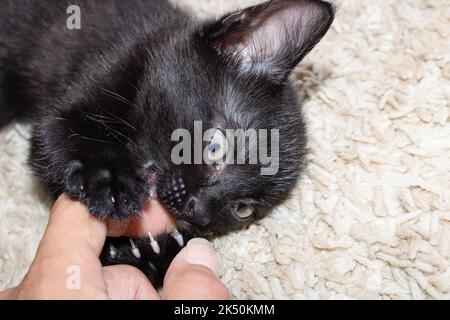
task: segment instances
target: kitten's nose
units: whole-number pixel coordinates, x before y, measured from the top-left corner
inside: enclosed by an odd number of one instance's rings
[[[202,226],[205,226],[209,224],[211,220],[211,214],[203,209],[199,203],[195,198],[191,198],[188,202],[186,206],[186,213],[184,217],[185,220],[191,223]]]

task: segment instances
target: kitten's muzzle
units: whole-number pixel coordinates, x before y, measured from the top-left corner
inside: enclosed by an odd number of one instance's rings
[[[187,198],[186,194],[187,194],[186,186],[182,178],[172,178],[158,184],[158,190],[157,188],[158,197],[167,208],[173,214],[178,218],[179,218],[182,213],[182,209]]]
[[[157,192],[159,198],[166,208],[178,219],[186,221],[186,222],[200,226],[205,226],[209,224],[211,220],[210,214],[205,212],[202,207],[200,201],[194,196],[188,196],[189,191],[183,178],[179,177],[172,177],[160,182],[159,180]]]

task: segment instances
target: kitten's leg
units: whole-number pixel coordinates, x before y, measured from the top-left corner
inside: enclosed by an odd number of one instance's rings
[[[93,214],[102,217],[110,217],[120,220],[135,214],[139,212],[149,195],[148,170],[143,162],[133,157],[131,132],[126,131],[126,125],[119,124],[106,122],[109,117],[111,122],[118,116],[109,114],[105,115],[97,111],[81,111],[72,109],[53,113],[42,117],[34,127],[32,139],[31,155],[30,162],[36,174],[42,177],[52,193],[56,196],[64,192],[85,204]]]
[[[182,232],[178,234],[162,235],[153,239],[158,244],[152,243],[152,238],[144,238],[136,240],[132,240],[129,238],[108,238],[100,258],[104,266],[110,265],[125,264],[134,266],[143,272],[148,278],[153,285],[157,288],[161,287],[167,270],[173,259],[193,236],[186,232]]]

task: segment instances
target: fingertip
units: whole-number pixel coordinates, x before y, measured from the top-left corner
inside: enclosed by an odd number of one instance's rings
[[[204,239],[197,238],[188,242],[187,246],[175,257],[167,272],[164,282],[163,299],[228,299],[229,295],[228,291],[219,278],[219,263],[217,255],[213,249],[212,244]]]
[[[201,265],[208,268],[216,274],[216,276],[219,276],[219,262],[218,257],[215,251],[214,251],[212,243],[205,239],[201,238],[194,238],[189,241],[184,249],[184,254],[183,258],[185,259],[187,263],[195,265]]]
[[[74,210],[75,208],[78,210],[84,211],[87,213],[88,211],[86,207],[84,206],[79,202],[72,199],[66,194],[64,193],[59,196],[53,205],[51,210],[51,214],[59,213],[63,211],[65,211],[69,209]]]

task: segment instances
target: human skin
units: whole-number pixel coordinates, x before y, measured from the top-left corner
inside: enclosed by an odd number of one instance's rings
[[[0,293],[0,299],[135,299],[229,299],[229,292],[219,279],[218,259],[210,243],[203,239],[193,239],[187,245],[174,259],[167,272],[161,297],[142,272],[132,266],[120,265],[103,267],[98,259],[107,236],[137,236],[150,232],[156,234],[169,230],[173,224],[170,216],[157,201],[148,202],[140,218],[128,221],[119,225],[111,220],[101,220],[92,216],[82,204],[62,195],[56,202],[51,211],[49,222],[32,265],[21,283],[16,287]],[[68,284],[70,266],[75,266],[80,275],[80,286],[75,289]]]

